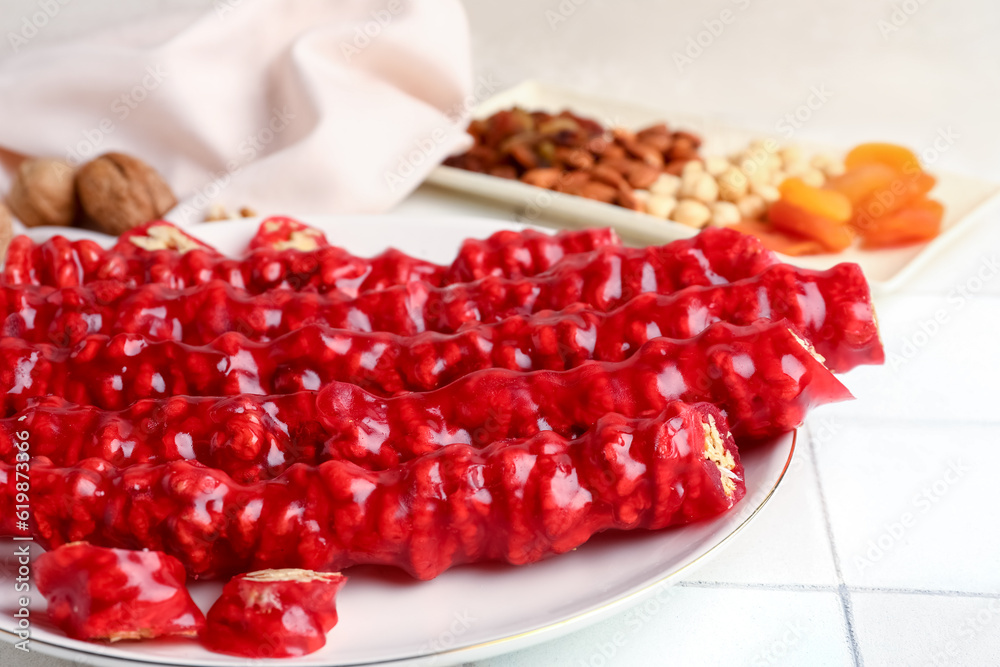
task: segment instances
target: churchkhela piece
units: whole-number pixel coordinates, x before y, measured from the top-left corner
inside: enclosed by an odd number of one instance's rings
[[[813,271],[778,263],[757,276],[722,285],[691,287],[669,295],[641,294],[607,314],[576,303],[561,311],[512,316],[491,324],[466,324],[455,334],[424,333],[408,339],[384,332],[319,331],[317,323],[326,325],[317,296],[287,292],[248,297],[220,284],[198,288],[199,295],[158,305],[156,285],[131,293],[119,284],[106,282],[44,294],[36,287],[0,287],[0,315],[6,314],[6,333],[32,342],[74,346],[91,334],[139,333],[153,340],[180,340],[201,346],[234,328],[251,342],[293,333],[265,348],[247,344],[253,357],[281,358],[280,346],[295,345],[297,358],[285,366],[284,377],[301,388],[309,388],[308,377],[352,381],[376,393],[388,394],[404,390],[428,391],[474,370],[491,367],[529,370],[570,368],[587,360],[620,361],[652,337],[687,338],[720,321],[744,325],[763,319],[788,319],[816,348],[831,369],[840,373],[861,364],[881,364],[885,359],[867,283],[857,264],[840,264],[827,271]],[[336,368],[350,368],[348,377]]]
[[[229,581],[207,615],[206,629],[202,634],[202,643],[211,651],[257,659],[301,656],[314,652],[326,644],[326,634],[337,624],[336,596],[348,578],[339,573],[321,572],[291,568],[262,570],[238,575]]]
[[[372,472],[346,461],[329,461],[318,466],[294,465],[278,478],[243,486],[221,471],[188,461],[118,468],[107,462],[90,458],[71,468],[58,468],[40,456],[32,465],[32,525],[35,538],[48,549],[75,540],[165,551],[179,559],[195,578],[223,577],[258,569],[291,568],[332,571],[359,564],[395,565],[420,579],[430,579],[457,564],[497,560],[520,565],[574,549],[603,530],[659,529],[714,517],[732,507],[746,493],[739,457],[722,413],[712,405],[671,403],[656,415],[635,419],[608,413],[574,441],[549,430],[522,439],[497,441],[485,450],[458,443],[386,471]],[[13,501],[12,481],[0,493],[0,525],[7,534]]]
[[[621,244],[616,234],[609,229],[565,231],[550,236],[536,231],[500,232],[483,241],[472,242],[463,248],[454,266],[442,266],[390,249],[373,258],[361,258],[328,243],[322,233],[288,218],[273,218],[263,221],[247,255],[241,259],[229,258],[168,222],[153,221],[124,233],[113,247],[106,250],[90,239],[72,242],[58,235],[37,245],[27,237],[18,237],[12,241],[3,275],[5,284],[74,287],[102,280],[120,281],[130,288],[150,283],[179,290],[220,280],[236,288],[255,294],[277,289],[311,291],[349,297],[365,292],[420,281],[438,287],[471,276],[519,277],[545,271],[567,255]]]
[[[190,596],[185,586],[186,575],[183,565],[175,558],[160,551],[138,551],[102,547],[76,541],[42,554],[32,563],[34,583],[48,603],[47,617],[69,636],[77,639],[110,641],[147,639],[173,636],[196,637],[205,625],[205,618]]]
[[[580,433],[608,411],[633,416],[662,409],[669,401],[710,402],[723,409],[737,438],[762,439],[776,436],[801,425],[808,410],[818,405],[853,398],[845,386],[827,369],[808,343],[782,322],[761,321],[745,328],[716,322],[694,338],[680,340],[665,338],[651,339],[631,357],[621,362],[586,362],[571,370],[523,372],[495,368],[471,373],[435,391],[406,393],[387,398],[375,396],[352,384],[332,383],[316,399],[319,418],[330,435],[324,446],[325,455],[356,461],[367,467],[391,467],[403,459],[425,455],[447,442],[466,442],[480,447],[496,439],[528,436],[544,429],[570,436]]]
[[[276,476],[296,462],[315,464],[332,459],[349,460],[371,469],[386,468],[436,450],[453,441],[483,447],[498,439],[529,436],[547,428],[569,438],[591,427],[605,411],[636,416],[675,400],[714,402],[725,409],[739,434],[762,439],[798,427],[810,407],[851,397],[849,392],[784,324],[760,322],[747,328],[715,323],[695,339],[680,340],[661,338],[646,343],[634,356],[620,363],[587,362],[569,371],[522,373],[493,369],[476,372],[435,391],[380,398],[352,385],[333,383],[321,392],[307,391],[275,396],[238,395],[226,398],[181,396],[140,401],[117,412],[77,405],[49,396],[33,399],[31,407],[0,422],[0,461],[15,462],[19,432],[30,431],[33,455],[47,457],[62,467],[96,456],[120,466],[194,459],[245,482]]]
[[[236,331],[254,340],[275,337],[309,324],[321,324],[340,329],[414,335],[427,331],[451,333],[474,322],[488,323],[545,310],[560,310],[579,302],[598,310],[614,309],[643,292],[671,293],[692,285],[718,285],[756,275],[776,263],[773,254],[763,250],[755,239],[727,229],[709,230],[694,238],[656,247],[639,249],[608,246],[593,252],[568,256],[547,271],[533,277],[501,278],[490,275],[474,282],[437,287],[421,281],[363,293],[355,298],[282,290],[252,296],[218,279],[196,288],[179,291],[153,284],[130,290],[122,284],[104,282],[57,292],[42,292],[46,289],[6,287],[0,293],[5,334],[61,345],[75,345],[90,333],[136,332],[153,338],[205,343],[226,332]]]

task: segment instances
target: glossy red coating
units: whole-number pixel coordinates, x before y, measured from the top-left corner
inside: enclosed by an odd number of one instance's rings
[[[483,450],[457,443],[387,471],[372,472],[345,461],[330,461],[315,467],[297,464],[276,479],[241,486],[224,473],[189,461],[121,468],[93,458],[71,468],[55,468],[44,458],[35,459],[32,471],[33,530],[37,540],[49,548],[73,540],[164,550],[180,559],[194,577],[218,577],[260,569],[292,567],[334,571],[356,564],[382,564],[398,567],[421,579],[429,579],[456,564],[492,560],[523,564],[576,548],[596,532],[612,529],[657,529],[712,517],[730,508],[746,492],[735,446],[721,414],[714,406],[673,404],[656,416],[634,419],[607,413],[582,437],[573,441],[547,430],[524,440],[500,441]],[[732,492],[726,493],[719,466],[706,457],[705,423],[710,415],[718,428],[723,454],[732,457]],[[13,497],[9,486],[0,497],[0,516],[6,517]]]
[[[43,330],[54,345],[74,344],[105,327],[160,339],[206,342],[225,332],[236,331],[254,340],[273,337],[315,322],[353,331],[380,331],[411,336],[426,331],[453,332],[472,322],[494,322],[516,315],[526,315],[546,309],[559,310],[578,302],[599,310],[614,309],[643,292],[670,293],[692,285],[718,285],[756,275],[777,262],[772,254],[762,249],[755,238],[718,228],[689,239],[657,247],[638,249],[609,246],[594,252],[567,256],[546,272],[532,277],[514,279],[491,277],[441,288],[421,281],[363,293],[354,298],[277,290],[252,297],[219,280],[195,289],[176,291],[154,284],[131,290],[105,282],[88,288],[49,293],[37,299],[11,288],[2,292],[6,330],[12,333]]]
[[[495,369],[473,372],[438,390],[380,398],[352,384],[332,383],[317,398],[318,415],[331,435],[324,448],[329,455],[378,467],[395,465],[399,460],[422,455],[440,448],[444,443],[464,442],[482,446],[497,439],[526,436],[547,429],[569,436],[580,433],[608,411],[633,416],[660,410],[669,401],[711,402],[723,409],[736,437],[769,438],[800,426],[808,409],[818,405],[852,398],[850,392],[813,354],[785,322],[762,322],[741,328],[724,323],[713,324],[695,338],[681,340],[658,338],[649,341],[633,356],[622,362],[588,362],[568,371],[538,371],[527,373]]]
[[[458,441],[482,447],[500,438],[523,437],[548,428],[570,437],[591,426],[604,411],[634,416],[673,400],[714,402],[726,411],[738,435],[759,438],[775,436],[800,425],[809,407],[851,397],[845,387],[804,347],[784,323],[760,322],[744,328],[717,322],[693,339],[653,339],[623,362],[585,362],[570,370],[527,373],[497,369],[478,370],[434,391],[380,398],[355,385],[332,381],[322,392],[298,392],[282,396],[255,396],[238,391],[260,382],[235,370],[230,378],[216,373],[211,360],[189,355],[195,364],[186,365],[183,353],[156,367],[156,380],[171,394],[188,394],[199,372],[218,380],[202,393],[215,394],[227,389],[235,395],[230,399],[182,396],[142,401],[128,408],[138,394],[154,388],[142,368],[116,376],[131,391],[106,391],[110,381],[85,364],[70,370],[47,362],[39,364],[53,372],[17,393],[3,395],[7,408],[25,411],[0,422],[0,456],[13,461],[17,430],[31,428],[34,452],[68,465],[94,455],[120,464],[195,459],[222,469],[242,481],[274,476],[296,461],[315,463],[332,458],[349,460],[374,469],[388,467]],[[47,395],[60,390],[67,399],[96,407],[78,407]],[[218,358],[231,364],[239,355]]]
[[[32,571],[35,585],[48,602],[47,617],[70,637],[87,640],[132,640],[174,636],[195,637],[205,625],[204,615],[192,600],[185,586],[186,574],[180,560],[159,551],[137,551],[96,546],[82,542],[74,542],[44,553],[34,561]]]
[[[326,645],[326,634],[337,624],[336,595],[348,578],[338,573],[323,573],[298,569],[261,570],[236,576],[226,584],[221,595],[209,610],[202,642],[208,649],[217,652],[259,659],[300,656],[314,652]]]
[[[90,240],[71,242],[59,235],[37,245],[25,237],[17,237],[12,243],[3,275],[5,284],[73,287],[101,280],[116,280],[132,287],[151,283],[179,290],[220,280],[236,288],[256,294],[276,289],[319,292],[354,297],[363,292],[419,281],[435,286],[444,285],[450,272],[454,279],[474,273],[520,277],[531,271],[542,271],[577,248],[597,248],[621,242],[611,230],[564,231],[551,236],[532,231],[496,234],[474,246],[482,251],[460,255],[456,270],[412,257],[392,248],[371,259],[358,257],[341,248],[319,243],[313,250],[298,250],[277,242],[264,230],[255,237],[256,248],[241,260],[228,258],[165,221],[152,221],[123,234],[112,248],[106,251]],[[165,231],[180,234],[197,248],[181,251],[177,249],[145,250],[131,239]],[[277,234],[292,232],[289,222],[280,222]]]
[[[327,338],[337,338],[349,359],[333,359],[325,343],[309,344],[303,331],[326,321],[315,296],[289,293],[244,297],[222,284],[197,289],[198,294],[156,304],[162,290],[154,285],[133,292],[114,282],[99,282],[83,288],[0,287],[0,317],[4,322],[4,334],[35,343],[75,346],[90,334],[140,333],[154,339],[178,340],[205,345],[232,328],[254,341],[298,331],[303,357],[294,364],[304,369],[322,362],[351,368],[351,377],[326,370],[329,378],[354,381],[376,393],[433,389],[468,372],[492,366],[520,370],[569,368],[589,359],[616,361],[628,356],[649,338],[660,335],[675,338],[691,337],[716,320],[745,325],[760,319],[787,319],[811,341],[833,371],[844,372],[860,364],[881,364],[884,356],[867,282],[857,264],[842,264],[822,273],[779,263],[752,277],[721,285],[691,287],[669,295],[640,294],[608,314],[575,303],[562,311],[513,316],[492,324],[465,324],[454,336],[427,332],[408,339],[385,333],[326,332]],[[362,354],[375,359],[368,369],[360,358]]]
[[[68,467],[90,458],[103,459],[121,468],[141,463],[156,464],[180,460],[195,460],[224,471],[239,482],[251,482],[276,476],[297,461],[318,465],[324,459],[323,444],[329,434],[319,421],[316,406],[317,391],[282,396],[178,397],[140,401],[119,412],[70,403],[56,397],[47,397],[14,417],[0,420],[0,460],[14,464],[20,457],[27,460],[18,447],[18,433],[30,433],[30,454],[52,460],[58,467]]]

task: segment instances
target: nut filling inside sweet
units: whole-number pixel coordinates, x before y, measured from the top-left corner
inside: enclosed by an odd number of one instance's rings
[[[274,244],[274,249],[279,251],[286,250],[312,251],[319,248],[319,244],[316,239],[322,234],[316,230],[308,229],[296,231],[291,231],[287,240],[279,241]]]
[[[169,225],[153,225],[146,229],[146,236],[135,235],[128,238],[132,243],[141,248],[148,251],[163,250],[175,250],[183,254],[191,250],[205,247],[204,245]]]
[[[727,497],[732,497],[736,489],[737,476],[733,471],[736,466],[735,460],[731,452],[725,448],[724,442],[718,429],[714,419],[711,415],[707,415],[707,422],[702,422],[705,436],[705,444],[704,457],[714,463],[720,471],[722,487]]]

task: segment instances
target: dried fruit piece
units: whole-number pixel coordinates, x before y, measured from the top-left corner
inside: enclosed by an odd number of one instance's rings
[[[852,230],[846,220],[839,221],[808,211],[782,199],[772,204],[768,212],[768,219],[775,229],[796,234],[807,239],[814,239],[830,252],[838,252],[850,246],[853,240]]]
[[[862,230],[871,225],[872,221],[900,210],[908,206],[910,202],[929,192],[936,183],[936,178],[924,172],[918,172],[913,174],[899,174],[884,187],[877,189],[861,199],[855,206],[851,222],[857,229]]]
[[[907,174],[915,173],[922,170],[919,159],[913,152],[903,146],[881,142],[872,142],[858,145],[851,150],[844,159],[844,167],[849,171],[865,165],[880,164],[887,166],[898,173]]]
[[[827,187],[844,195],[855,206],[862,202],[874,192],[888,189],[890,184],[901,175],[892,168],[880,163],[872,163],[858,166],[828,181]]]
[[[74,187],[74,169],[67,161],[47,158],[25,159],[18,167],[7,200],[11,210],[23,224],[30,227],[39,226],[68,226],[74,223],[78,207],[77,196]]]
[[[203,644],[211,651],[251,658],[275,658],[300,656],[315,652],[326,644],[326,634],[337,624],[336,595],[348,579],[341,574],[298,569],[269,569],[238,575],[226,584],[221,595],[208,612],[206,626],[202,638]]]
[[[816,240],[781,231],[767,223],[750,219],[745,219],[738,223],[729,227],[729,228],[757,238],[768,250],[791,256],[800,256],[826,253],[825,247]]]
[[[897,246],[928,241],[939,234],[945,208],[940,202],[923,197],[918,197],[899,210],[871,221],[862,231],[862,248],[870,249]]]
[[[806,183],[802,178],[794,177],[785,180],[778,188],[782,200],[808,213],[828,219],[834,222],[846,222],[852,215],[852,206],[850,200],[838,192],[822,189]]]
[[[41,555],[33,565],[39,592],[48,600],[48,617],[69,636],[77,639],[118,641],[173,636],[195,637],[204,626],[205,618],[184,587],[186,576],[183,565],[174,557],[158,551],[136,551],[96,546],[83,542],[73,542]]]

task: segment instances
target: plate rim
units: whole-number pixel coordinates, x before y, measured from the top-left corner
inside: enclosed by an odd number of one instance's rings
[[[791,437],[788,454],[777,478],[761,500],[746,517],[720,540],[690,562],[654,580],[590,608],[545,625],[500,638],[440,651],[384,661],[344,663],[335,667],[407,667],[427,661],[445,659],[444,665],[453,665],[464,661],[482,659],[540,643],[533,640],[550,634],[549,640],[555,639],[570,632],[588,627],[616,613],[635,606],[658,590],[676,585],[678,579],[701,566],[726,546],[754,520],[770,502],[789,470],[798,447],[799,428],[778,437]],[[183,667],[190,663],[152,660],[131,656],[119,656],[100,651],[96,647],[107,649],[113,645],[95,644],[91,650],[66,646],[43,639],[30,638],[31,643],[41,646],[40,652],[62,659],[72,660],[81,655],[120,665],[146,665],[150,667]],[[20,639],[5,628],[0,628],[0,639],[12,645]],[[276,659],[254,661],[261,664],[295,664]],[[504,650],[496,651],[502,645]]]

